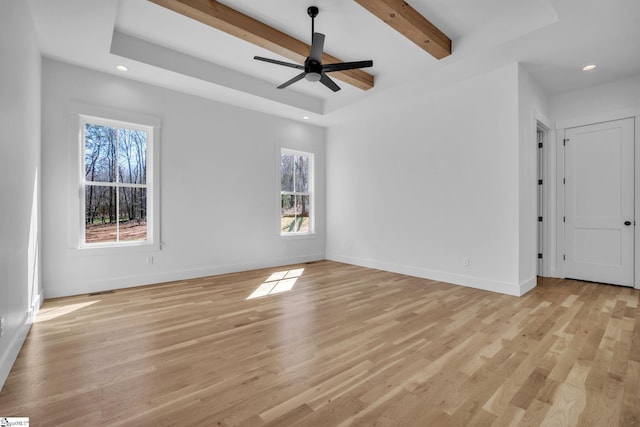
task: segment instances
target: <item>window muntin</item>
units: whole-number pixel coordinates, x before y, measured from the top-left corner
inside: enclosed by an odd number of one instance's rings
[[[82,153],[81,180],[82,191],[81,216],[83,221],[80,243],[81,247],[135,245],[152,243],[151,212],[151,198],[152,192],[149,155],[153,139],[153,131],[152,127],[86,116],[80,116],[80,144]]]
[[[282,149],[280,159],[280,235],[313,234],[313,154],[302,152]]]

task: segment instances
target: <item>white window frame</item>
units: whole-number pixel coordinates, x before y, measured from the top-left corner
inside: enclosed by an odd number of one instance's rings
[[[308,236],[315,236],[315,196],[314,192],[315,186],[315,153],[281,147],[278,154],[278,218],[278,232],[281,237]],[[281,224],[281,210],[282,194],[295,195],[307,195],[309,198],[309,231],[301,232],[283,232]],[[282,191],[281,180],[281,156],[284,154],[307,156],[309,158],[308,167],[308,191],[303,193],[301,192],[288,192]]]
[[[76,254],[84,255],[135,252],[160,251],[160,226],[159,181],[158,177],[160,120],[152,116],[108,108],[78,104],[73,104],[70,109],[70,118],[69,123],[72,148],[72,153],[77,153],[72,157],[71,166],[73,171],[70,184],[73,194],[71,198],[69,221],[70,237],[70,249]],[[143,241],[132,241],[85,243],[85,203],[84,138],[84,127],[86,123],[144,131],[147,135],[147,174],[145,187],[147,191],[147,239]]]

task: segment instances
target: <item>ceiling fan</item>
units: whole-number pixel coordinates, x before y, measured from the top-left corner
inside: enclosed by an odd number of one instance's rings
[[[309,81],[314,82],[318,81],[336,93],[341,88],[325,73],[370,67],[374,64],[372,60],[326,64],[321,63],[323,51],[325,35],[314,31],[314,20],[320,10],[316,6],[312,6],[307,9],[308,14],[312,20],[312,43],[310,53],[302,65],[256,56],[253,59],[302,70],[304,71],[277,87],[282,89],[304,78]]]

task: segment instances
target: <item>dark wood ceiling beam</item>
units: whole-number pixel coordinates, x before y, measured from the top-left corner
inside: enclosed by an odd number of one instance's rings
[[[354,0],[360,5],[409,39],[436,58],[441,59],[451,54],[451,40],[441,31],[403,0]]]
[[[259,21],[214,0],[148,0],[154,3],[239,38],[271,51],[298,63],[302,64],[310,52],[310,45],[288,35]],[[357,69],[330,73],[332,77],[364,90],[372,88],[374,84],[374,76],[361,70]],[[324,64],[343,62],[339,59],[324,53],[322,59]]]

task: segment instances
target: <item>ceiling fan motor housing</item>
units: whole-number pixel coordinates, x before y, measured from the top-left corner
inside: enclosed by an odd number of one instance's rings
[[[307,58],[304,65],[305,75],[305,79],[309,81],[315,82],[321,80],[322,69],[322,65],[320,62],[313,59]]]
[[[319,11],[318,7],[314,6],[310,6],[307,10],[308,15],[312,18],[314,18],[317,16],[318,16]]]

